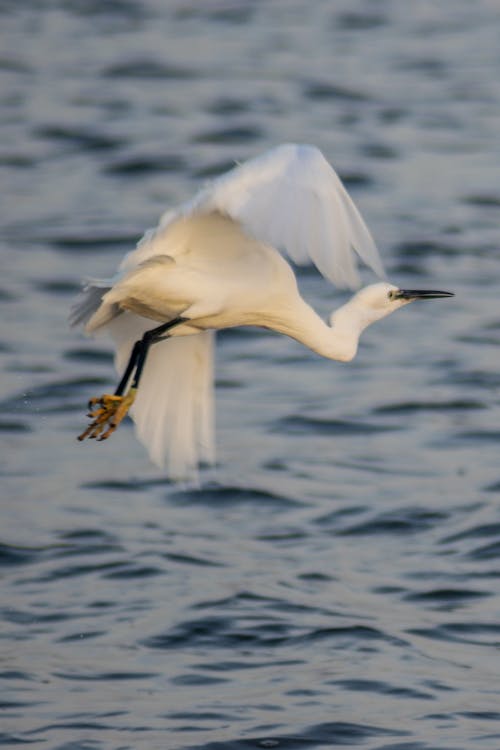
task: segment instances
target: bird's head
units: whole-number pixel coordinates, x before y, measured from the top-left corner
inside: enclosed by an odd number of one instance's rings
[[[401,307],[419,299],[432,299],[455,296],[450,292],[431,290],[416,290],[402,289],[392,284],[385,282],[380,282],[365,287],[355,294],[344,307],[333,313],[331,321],[332,325],[337,322],[339,315],[352,317],[362,329],[374,322],[383,318]]]
[[[455,296],[451,292],[432,290],[426,290],[402,289],[392,284],[385,282],[380,282],[363,288],[352,298],[351,303],[357,307],[365,310],[367,314],[374,320],[381,318],[390,313],[411,302],[419,299],[423,300],[441,298]]]

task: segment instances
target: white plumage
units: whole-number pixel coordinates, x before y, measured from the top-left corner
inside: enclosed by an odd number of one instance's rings
[[[261,242],[274,246],[299,265],[314,263],[324,277],[340,287],[356,288],[359,284],[355,253],[381,278],[385,275],[382,262],[372,237],[357,209],[338,177],[319,149],[311,145],[283,144],[239,166],[209,184],[192,199],[173,211],[169,210],[162,215],[157,230],[147,232],[136,250],[126,256],[120,268],[125,271],[158,251],[154,247],[155,236],[180,216],[217,211],[240,223],[244,230]]]
[[[357,209],[321,152],[312,146],[285,144],[232,170],[205,187],[192,200],[163,215],[156,229],[148,231],[135,249],[124,258],[117,276],[109,281],[90,281],[72,312],[72,323],[85,323],[86,332],[107,331],[115,342],[117,371],[123,373],[134,344],[148,330],[181,316],[184,321],[169,330],[169,338],[151,345],[131,412],[139,439],[147,446],[152,460],[176,478],[193,474],[201,461],[214,462],[213,409],[213,346],[215,329],[241,325],[261,325],[291,336],[320,354],[334,359],[349,360],[355,355],[360,333],[366,326],[411,300],[394,294],[400,290],[387,283],[367,287],[331,317],[333,328],[324,323],[300,296],[293,271],[283,256],[301,264],[313,262],[324,276],[339,286],[355,287],[359,283],[356,254],[381,277],[384,273],[378,251]]]

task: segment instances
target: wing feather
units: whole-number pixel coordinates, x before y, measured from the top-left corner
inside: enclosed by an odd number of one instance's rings
[[[355,259],[356,253],[377,275],[384,277],[383,265],[374,241],[359,212],[333,169],[318,149],[308,145],[285,144],[239,166],[215,180],[190,201],[180,208],[180,212],[186,215],[196,212],[219,211],[241,223],[246,231],[262,242],[270,244],[282,251],[298,264],[314,263],[323,275],[337,285],[355,287],[360,284]],[[162,226],[172,217],[169,213]]]
[[[162,217],[156,230],[148,230],[134,251],[125,256],[120,269],[125,272],[155,254],[165,252],[163,241],[164,233],[172,223],[181,217],[217,211],[240,223],[246,232],[261,242],[274,246],[299,265],[314,264],[323,276],[338,286],[356,288],[360,282],[356,260],[356,255],[381,278],[385,278],[384,268],[375,243],[362,217],[334,170],[317,148],[309,145],[283,144],[237,167],[211,182],[192,199],[175,210],[168,210]]]
[[[213,388],[213,354],[215,334],[211,330],[186,336],[174,336],[152,346],[148,354],[135,401],[130,413],[135,423],[137,437],[147,448],[152,461],[161,468],[166,468],[169,475],[174,478],[194,477],[201,462],[212,464],[215,459]],[[115,342],[116,352],[115,362],[118,372],[122,373],[126,365],[133,345],[151,325],[151,321],[129,313],[124,313],[108,324],[107,329]]]

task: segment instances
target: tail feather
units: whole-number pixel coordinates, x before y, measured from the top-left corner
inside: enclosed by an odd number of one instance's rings
[[[69,321],[71,326],[86,325],[90,319],[97,311],[101,305],[103,296],[108,292],[111,287],[111,282],[107,281],[90,281],[85,286],[72,307],[70,312]]]

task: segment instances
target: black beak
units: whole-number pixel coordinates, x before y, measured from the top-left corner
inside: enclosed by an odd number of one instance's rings
[[[454,293],[445,291],[429,290],[416,290],[400,289],[393,295],[397,299],[413,300],[420,299],[432,299],[449,297],[453,297]]]

